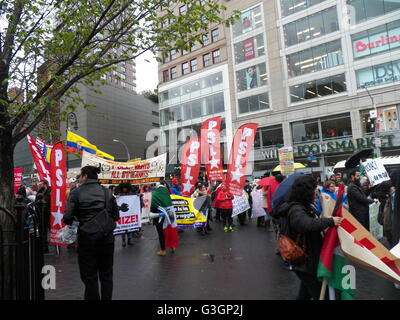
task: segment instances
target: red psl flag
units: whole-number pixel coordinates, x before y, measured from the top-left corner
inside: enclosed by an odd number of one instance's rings
[[[201,145],[203,160],[205,164],[208,178],[209,181],[220,181],[224,179],[221,155],[220,140],[221,116],[218,116],[207,120],[202,124],[201,129]]]
[[[248,161],[254,142],[255,134],[258,127],[258,123],[248,123],[239,127],[236,132],[233,140],[228,167],[228,173],[226,182],[229,189],[233,194],[237,196],[241,196],[242,194],[245,182],[246,168]]]
[[[182,193],[181,191],[182,196],[190,197],[193,191],[194,186],[197,181],[200,169],[201,162],[201,158],[200,137],[195,137],[186,142],[182,150],[181,173],[181,179],[183,188]]]
[[[27,135],[27,137],[31,151],[32,155],[39,177],[40,180],[46,180],[48,181],[50,186],[51,186],[51,176],[50,178],[49,168],[42,154],[42,153],[30,135]]]
[[[67,156],[63,146],[62,142],[57,142],[54,146],[51,153],[51,158],[50,175],[53,182],[53,185],[51,189],[51,213],[50,224],[51,226],[50,243],[54,245],[63,246],[67,245],[64,243],[59,243],[56,238],[57,231],[61,229],[64,225],[62,221],[63,215],[65,211],[66,205],[66,186],[67,175],[66,168],[66,158]]]

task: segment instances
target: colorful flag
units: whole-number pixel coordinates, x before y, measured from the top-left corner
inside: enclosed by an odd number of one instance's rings
[[[230,157],[228,166],[228,170],[226,182],[230,191],[237,196],[241,196],[243,190],[246,177],[246,168],[251,151],[253,147],[256,131],[258,127],[258,123],[248,123],[239,127],[236,132],[232,143],[232,147],[230,153]]]
[[[65,211],[66,205],[66,182],[67,178],[66,165],[66,158],[67,158],[63,143],[59,142],[54,145],[51,155],[51,159],[50,174],[53,185],[51,189],[51,209],[50,226],[51,230],[50,237],[50,244],[61,246],[67,246],[67,243],[62,243],[57,240],[57,233],[60,229],[64,227],[62,219]]]
[[[201,148],[200,137],[195,137],[186,142],[182,149],[181,172],[181,178],[183,189],[180,195],[190,197],[193,192],[195,185],[197,181],[200,169],[201,161]]]
[[[164,212],[165,212],[165,216],[163,224],[163,231],[165,242],[165,247],[168,248],[172,248],[176,249],[178,246],[178,228],[176,216],[175,211],[173,206],[169,206],[171,207],[164,208],[160,207],[159,209]],[[171,219],[169,215],[173,216],[172,217]]]
[[[54,144],[48,144],[43,140],[38,137],[36,137],[36,144],[41,151],[43,156],[45,159],[47,164],[50,165],[51,149],[52,151],[53,145]]]
[[[89,142],[85,139],[78,135],[69,131],[68,130],[67,137],[67,151],[74,154],[80,154],[82,157],[82,151],[86,151],[87,152],[110,160],[114,160],[114,157],[100,150],[94,145]]]
[[[30,148],[36,169],[38,171],[38,175],[40,180],[46,180],[49,182],[49,186],[51,186],[51,180],[49,171],[49,167],[46,162],[41,152],[35,142],[30,135],[27,135],[27,137]]]
[[[220,141],[221,115],[207,120],[202,124],[201,129],[201,145],[203,160],[205,164],[207,173],[208,181],[220,181],[224,180],[223,169],[222,165]]]

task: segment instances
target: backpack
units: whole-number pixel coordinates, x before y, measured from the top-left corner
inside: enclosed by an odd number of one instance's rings
[[[103,239],[113,233],[116,226],[116,222],[112,218],[109,213],[107,208],[108,206],[108,197],[106,188],[102,187],[104,192],[105,200],[105,204],[104,208],[88,221],[83,224],[83,225],[79,227],[79,234],[83,236],[90,241],[95,242]]]

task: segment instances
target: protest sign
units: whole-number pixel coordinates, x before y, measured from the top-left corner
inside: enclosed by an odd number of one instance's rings
[[[151,201],[152,193],[150,192],[146,192],[144,193],[143,194],[143,198],[144,206],[142,209],[141,222],[143,223],[147,223],[151,220],[149,218]]]
[[[114,234],[119,234],[127,232],[136,231],[141,227],[140,208],[140,200],[139,196],[135,195],[127,195],[125,196],[121,196],[117,198],[117,204],[119,209],[120,217],[118,221],[117,220],[117,225],[114,231]]]
[[[250,208],[250,206],[244,190],[241,196],[234,196],[234,198],[232,201],[233,210],[232,213],[232,217],[234,217],[245,211],[249,210]]]
[[[391,180],[390,179],[389,175],[387,172],[385,168],[379,159],[368,159],[367,161],[363,162],[362,163],[362,164],[370,182],[373,186],[377,185],[385,181]]]
[[[209,201],[207,196],[202,196],[198,198],[189,198],[176,195],[171,195],[172,203],[174,207],[178,226],[178,228],[183,229],[192,229],[200,227],[205,227],[207,219],[206,214],[207,207],[205,201]]]
[[[287,176],[293,174],[295,170],[294,166],[294,162],[293,147],[283,147],[278,150],[280,166],[281,168],[281,174]]]

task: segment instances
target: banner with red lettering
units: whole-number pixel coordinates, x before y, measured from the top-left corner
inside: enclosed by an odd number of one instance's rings
[[[226,181],[229,189],[233,194],[237,196],[241,196],[244,187],[246,176],[246,168],[251,151],[253,147],[256,131],[258,127],[258,123],[248,123],[239,127],[236,132],[232,143],[232,147],[230,153],[230,157],[228,165],[227,179]]]
[[[205,164],[208,178],[208,181],[220,181],[224,180],[222,162],[221,156],[220,139],[221,115],[207,120],[202,124],[201,129],[201,145],[203,160]]]
[[[194,190],[194,186],[197,181],[200,169],[201,162],[201,158],[200,137],[195,137],[186,142],[182,149],[181,172],[181,178],[183,189],[181,195],[185,197],[190,197]]]
[[[27,135],[27,137],[30,148],[32,155],[38,174],[40,180],[46,180],[49,182],[49,186],[51,186],[51,176],[50,178],[49,168],[40,150],[30,135]]]
[[[14,193],[15,195],[20,187],[21,187],[22,183],[22,179],[23,169],[21,168],[15,168],[14,171]]]
[[[128,195],[124,196],[117,197],[117,203],[120,215],[117,225],[114,231],[114,235],[119,234],[136,231],[141,228],[141,212],[140,197],[137,195]]]
[[[67,190],[66,182],[67,178],[66,165],[66,160],[67,156],[62,142],[57,142],[54,146],[51,153],[50,162],[51,163],[50,170],[50,176],[53,183],[51,190],[51,210],[50,225],[51,229],[50,238],[50,244],[61,246],[67,246],[67,244],[58,241],[56,236],[57,232],[64,226],[62,219],[65,211],[66,205],[66,188]]]

